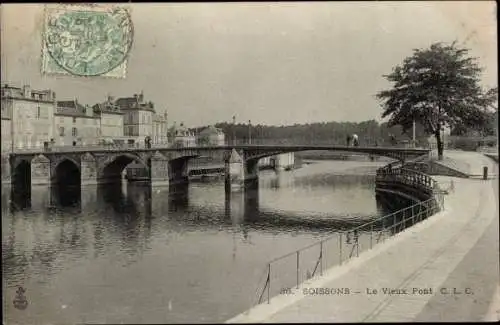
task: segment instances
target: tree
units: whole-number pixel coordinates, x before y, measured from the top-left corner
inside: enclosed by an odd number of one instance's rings
[[[475,58],[468,57],[469,49],[459,48],[454,41],[450,46],[440,43],[432,44],[427,50],[416,49],[412,56],[406,58],[401,66],[396,66],[390,75],[383,75],[386,79],[394,84],[392,89],[379,92],[376,96],[382,103],[383,111],[382,118],[390,116],[389,126],[401,125],[404,132],[412,127],[413,120],[418,121],[424,128],[426,133],[435,136],[438,148],[438,160],[443,158],[443,145],[441,133],[444,127],[456,128],[458,126],[477,129],[483,128],[487,123],[493,107],[497,100],[497,88],[486,90],[479,85],[479,78],[482,70],[477,63]]]

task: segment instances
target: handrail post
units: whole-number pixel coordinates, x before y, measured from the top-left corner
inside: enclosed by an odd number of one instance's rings
[[[297,285],[297,290],[299,286],[299,249],[296,254],[297,258],[296,263],[296,269]]]
[[[355,234],[356,235],[355,239],[356,247],[356,257],[359,257],[359,233],[357,230]]]
[[[271,277],[270,278],[271,270],[271,263],[269,263],[268,266],[268,286],[267,290],[268,296],[268,304],[270,304],[270,293]]]
[[[323,245],[323,241],[321,241],[320,244],[320,274],[322,277],[323,273]]]
[[[339,263],[341,266],[342,262],[342,232],[340,232],[339,241]]]
[[[373,247],[373,221],[370,228],[370,249],[374,248]]]

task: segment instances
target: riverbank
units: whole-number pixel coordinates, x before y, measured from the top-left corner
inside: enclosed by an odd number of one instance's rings
[[[492,306],[499,281],[498,250],[498,179],[487,181],[439,176],[435,176],[436,180],[445,188],[453,181],[455,187],[445,199],[445,210],[418,224],[405,230],[370,250],[364,252],[344,265],[335,267],[325,272],[323,276],[304,282],[294,294],[272,297],[269,304],[261,304],[227,321],[229,323],[273,322],[385,322],[438,321],[480,321],[491,316],[487,310],[497,311],[499,306]],[[341,294],[317,295],[304,294],[304,288],[347,288],[348,293]],[[469,161],[470,166],[482,165],[483,161],[478,155],[473,158],[479,161]],[[397,289],[390,294],[384,292],[384,288]]]
[[[365,154],[360,154],[341,152],[316,150],[312,150],[308,151],[298,152],[294,155],[305,160],[335,160],[362,161],[380,161],[388,163],[394,160],[386,157],[378,156],[372,156]]]

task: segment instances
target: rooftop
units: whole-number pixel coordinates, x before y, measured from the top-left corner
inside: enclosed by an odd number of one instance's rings
[[[105,102],[96,104],[92,107],[94,113],[97,114],[105,113],[118,114],[124,114],[119,106],[114,102],[113,97],[109,96]]]
[[[90,108],[86,106],[79,104],[75,98],[74,100],[62,101],[57,101],[57,103],[55,115],[62,115],[78,117],[94,117],[94,115],[93,114],[89,114],[88,110],[90,110]]]
[[[154,108],[154,104],[150,101],[148,102],[144,101],[144,96],[142,92],[139,94],[134,94],[133,97],[125,97],[117,99],[115,103],[117,105],[123,110],[146,110],[150,111],[155,112]]]
[[[48,90],[37,90],[31,89],[30,85],[25,85],[21,87],[12,86],[8,84],[2,84],[1,87],[1,94],[2,98],[6,97],[23,99],[30,100],[39,101],[52,102],[55,100],[56,96],[55,92]]]

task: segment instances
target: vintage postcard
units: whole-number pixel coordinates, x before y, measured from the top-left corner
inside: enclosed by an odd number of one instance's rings
[[[1,179],[3,324],[312,323],[500,321],[497,4],[491,1],[381,1],[301,2],[137,3],[64,3],[2,4],[0,8],[1,100]]]

